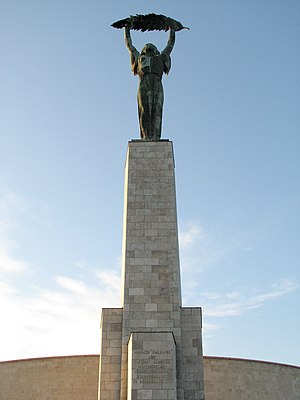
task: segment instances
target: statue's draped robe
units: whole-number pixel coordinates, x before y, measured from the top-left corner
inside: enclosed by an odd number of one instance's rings
[[[163,73],[168,73],[171,66],[171,60],[169,55],[164,53],[164,52],[149,56],[134,50],[131,54],[131,61],[133,73],[139,76],[140,80],[137,97],[138,103],[138,109],[141,139],[160,140],[162,123],[162,113],[164,98],[163,87],[161,82]]]

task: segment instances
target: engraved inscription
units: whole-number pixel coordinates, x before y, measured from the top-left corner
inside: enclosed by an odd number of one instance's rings
[[[150,384],[172,384],[172,376],[173,368],[172,355],[170,350],[134,350],[135,367],[135,373],[133,379],[133,384],[136,385],[143,384],[141,385]],[[136,358],[135,356],[144,356],[148,356],[144,358]]]
[[[176,381],[176,346],[172,332],[135,332],[131,334],[128,345],[128,397],[132,400],[136,398],[136,393],[132,390],[147,390],[145,393],[138,398],[142,398],[145,394],[146,397],[151,393],[149,390],[162,390],[164,400],[167,397],[174,400],[177,398],[176,391],[177,382]],[[166,394],[165,390],[171,393]],[[154,397],[158,395],[156,393]]]

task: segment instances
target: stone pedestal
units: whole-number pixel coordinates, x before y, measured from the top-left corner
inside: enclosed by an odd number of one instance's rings
[[[173,148],[170,141],[151,142],[138,140],[129,143],[126,160],[125,175],[122,274],[122,309],[104,309],[102,317],[102,339],[100,362],[99,400],[119,399],[124,400],[155,399],[159,400],[178,399],[204,399],[201,327],[201,308],[181,308],[181,294],[175,184]]]
[[[128,391],[127,400],[144,399],[151,399],[164,400],[168,399],[177,400],[176,367],[176,347],[173,335],[169,332],[135,332],[130,335],[128,346]]]

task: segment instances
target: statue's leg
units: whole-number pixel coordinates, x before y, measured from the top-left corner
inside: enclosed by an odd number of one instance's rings
[[[161,137],[162,121],[162,114],[164,98],[163,88],[161,82],[159,82],[156,89],[155,94],[153,101],[153,107],[152,105],[153,111],[153,140],[159,141]]]
[[[145,135],[145,131],[143,129],[143,109],[139,100],[138,98],[138,111],[139,119],[140,135],[141,139],[146,139]]]
[[[149,75],[141,78],[138,94],[138,104],[139,116],[140,130],[142,139],[152,140],[153,136],[153,132],[152,127],[153,123],[152,118],[152,112],[153,94],[151,88],[151,80]]]

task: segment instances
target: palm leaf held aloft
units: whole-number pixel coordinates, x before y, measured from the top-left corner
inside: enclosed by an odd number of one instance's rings
[[[125,27],[128,27],[133,30],[141,30],[141,32],[158,30],[159,31],[167,31],[172,28],[175,31],[179,31],[183,29],[190,29],[183,26],[180,22],[168,17],[151,13],[152,14],[130,16],[130,17],[114,22],[111,26],[118,29],[121,29]]]

